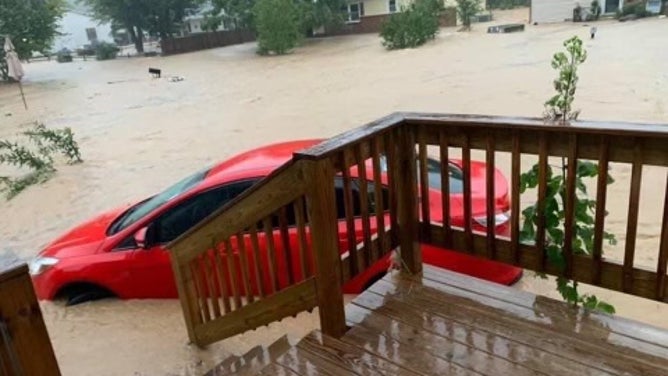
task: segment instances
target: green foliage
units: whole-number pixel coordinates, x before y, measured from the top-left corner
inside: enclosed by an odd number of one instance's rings
[[[557,278],[557,290],[565,300],[574,306],[580,305],[587,309],[610,313],[615,313],[614,307],[592,295],[578,293],[578,281],[569,279],[564,276],[567,264],[563,251],[566,240],[566,203],[571,199],[573,203],[573,216],[571,248],[574,255],[592,256],[594,249],[595,217],[596,201],[589,198],[586,180],[598,177],[598,165],[591,162],[578,160],[570,163],[576,163],[575,174],[575,191],[572,199],[567,191],[567,162],[562,157],[561,173],[554,173],[552,166],[547,165],[544,207],[542,213],[537,203],[522,209],[523,221],[519,240],[524,243],[535,244],[537,237],[537,226],[539,217],[543,220],[545,231],[545,241],[544,246],[548,263],[558,268],[560,274]],[[547,113],[552,120],[560,120],[564,123],[578,115],[570,112],[577,83],[577,67],[586,60],[586,52],[582,47],[582,43],[576,36],[564,42],[568,54],[561,52],[555,54],[551,66],[560,72],[554,84],[558,94],[546,102]],[[534,165],[531,169],[520,176],[520,194],[530,189],[536,189],[539,184],[539,165]],[[616,237],[612,234],[605,231],[602,238],[612,245],[616,244]],[[615,181],[608,175],[607,185]]]
[[[646,2],[642,1],[634,3],[630,4],[625,4],[621,10],[616,13],[616,18],[626,17],[627,16],[634,15],[638,18],[642,18],[649,17],[654,15],[646,10]]]
[[[179,30],[183,20],[188,13],[196,11],[204,0],[77,0],[90,7],[95,18],[100,21],[111,22],[114,29],[123,28],[127,30],[138,52],[143,52],[143,32],[146,31],[151,35],[167,38]]]
[[[413,48],[424,44],[429,40],[434,39],[439,30],[439,16],[442,9],[442,3],[437,0],[416,0],[400,12],[394,14],[382,25],[380,35],[383,40],[383,45],[390,50],[394,49]]]
[[[565,210],[567,198],[566,183],[566,166],[562,162],[562,173],[555,174],[551,166],[547,168],[547,178],[544,213],[540,213],[537,203],[526,207],[522,212],[524,219],[520,233],[520,241],[524,243],[535,244],[537,235],[536,230],[539,216],[544,217],[545,229],[545,244],[546,256],[549,263],[555,266],[563,273],[566,267],[566,260],[562,252],[565,242],[565,226],[566,216]],[[596,201],[589,198],[586,186],[585,179],[595,178],[598,174],[598,166],[594,163],[586,161],[577,161],[576,175],[575,179],[576,190],[574,198],[574,216],[572,244],[573,255],[592,255],[594,248],[594,220]],[[578,283],[559,275],[557,279],[557,289],[566,301],[574,305],[581,304],[584,308],[614,313],[614,308],[592,295],[580,295],[578,291]],[[520,178],[520,192],[524,193],[529,189],[535,189],[539,183],[539,170],[538,165],[534,165],[531,170],[522,174]],[[613,234],[604,231],[603,238],[611,245],[617,244]],[[608,176],[608,185],[614,181]]]
[[[602,10],[602,9],[598,0],[593,0],[590,5],[590,14],[593,19],[594,20],[598,20],[600,17]]]
[[[81,163],[82,161],[78,145],[70,128],[58,129],[48,129],[42,124],[36,123],[33,128],[21,134],[27,138],[27,142],[11,142],[7,140],[0,140],[0,163],[20,168],[26,168],[30,171],[21,177],[0,176],[0,191],[6,194],[7,200],[12,198],[30,185],[42,183],[49,179],[55,172],[53,154],[58,153],[66,157],[69,164]]]
[[[97,60],[105,60],[116,59],[117,55],[120,50],[115,44],[111,43],[103,42],[99,42],[95,47],[95,54]]]
[[[579,65],[586,61],[587,54],[582,45],[582,41],[576,35],[563,43],[566,48],[566,52],[559,52],[554,54],[551,64],[551,67],[559,71],[559,76],[552,82],[557,93],[545,103],[545,117],[554,121],[560,121],[563,125],[569,120],[576,119],[580,111],[573,111],[572,106],[578,81],[577,69]]]
[[[58,35],[58,22],[62,16],[64,10],[62,0],[0,0],[0,36],[9,35],[15,47],[20,59],[28,59],[33,52],[48,53],[54,38]],[[4,37],[0,37],[0,80],[8,80],[4,49],[1,47],[4,43]]]
[[[253,9],[258,36],[258,53],[263,54],[275,53],[279,55],[287,53],[297,45],[301,36],[300,12],[297,6],[293,0],[259,0]]]
[[[470,30],[471,26],[472,18],[478,13],[482,10],[480,0],[457,0],[457,13],[463,25],[462,30]]]

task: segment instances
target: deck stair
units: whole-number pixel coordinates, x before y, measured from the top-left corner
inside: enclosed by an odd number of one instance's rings
[[[239,374],[283,375],[578,375],[668,375],[668,331],[619,317],[579,311],[561,302],[451,272],[427,267],[421,276],[410,277],[399,274],[386,276],[346,306],[346,317],[351,329],[339,340],[315,330],[294,346],[281,346],[282,355],[253,363],[257,367],[239,368]]]
[[[284,335],[269,346],[256,346],[241,356],[230,356],[215,367],[204,375],[206,376],[218,376],[233,375],[244,376],[257,374],[291,348],[288,338]]]

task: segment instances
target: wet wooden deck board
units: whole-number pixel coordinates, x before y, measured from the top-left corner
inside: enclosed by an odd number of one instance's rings
[[[318,332],[313,333],[275,361],[273,367],[302,375],[404,375],[500,375],[668,375],[668,331],[619,317],[577,311],[561,302],[451,272],[425,266],[424,273],[412,277],[397,273],[385,277],[346,306],[346,318],[351,329],[340,339],[333,339]]]

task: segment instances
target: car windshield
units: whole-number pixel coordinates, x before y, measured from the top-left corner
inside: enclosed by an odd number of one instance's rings
[[[165,190],[161,193],[139,203],[129,209],[118,218],[111,226],[109,230],[110,235],[117,233],[122,230],[135,223],[156,209],[194,187],[204,179],[210,170],[210,168],[196,173],[182,180]]]
[[[463,193],[463,171],[456,165],[450,162],[448,163],[449,183],[449,190],[450,194],[459,193]],[[431,189],[441,190],[441,161],[430,158],[427,158],[427,167],[429,186]],[[380,167],[383,172],[387,172],[388,170],[387,158],[383,155],[380,159]]]

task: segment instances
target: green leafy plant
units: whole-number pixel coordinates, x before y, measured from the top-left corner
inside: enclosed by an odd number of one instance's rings
[[[105,60],[116,59],[117,55],[120,50],[115,44],[106,42],[101,42],[95,45],[95,54],[97,60]]]
[[[473,17],[482,10],[482,7],[479,0],[457,0],[457,12],[460,19],[462,23],[462,30],[470,30]]]
[[[27,137],[27,142],[13,142],[6,140],[0,140],[0,163],[20,168],[27,168],[29,172],[20,177],[0,176],[0,191],[6,194],[7,199],[11,199],[30,185],[37,184],[47,181],[56,171],[53,158],[53,153],[59,153],[67,158],[70,164],[82,162],[78,145],[70,128],[58,129],[48,129],[42,124],[38,123],[31,129],[20,134]]]
[[[602,9],[598,0],[593,0],[590,5],[590,14],[593,20],[598,20],[600,17],[602,10]]]
[[[253,9],[258,37],[258,53],[263,54],[275,53],[279,55],[288,53],[292,49],[297,46],[301,38],[301,32],[300,13],[298,8],[293,0],[259,0],[255,5]]]
[[[559,76],[552,82],[557,93],[545,103],[545,117],[554,121],[560,121],[563,125],[569,120],[577,119],[580,111],[573,111],[572,106],[579,77],[577,73],[578,66],[586,61],[587,54],[583,47],[582,41],[579,37],[575,36],[563,42],[567,52],[558,52],[554,54],[551,64],[552,68],[559,71]]]
[[[525,243],[535,243],[537,236],[537,223],[542,216],[545,229],[545,241],[544,246],[548,263],[557,267],[560,274],[557,278],[557,290],[565,300],[574,306],[582,306],[586,309],[615,313],[614,307],[593,295],[580,293],[578,282],[563,276],[566,269],[566,260],[562,251],[564,247],[566,232],[566,203],[569,199],[566,185],[568,165],[562,157],[561,173],[554,173],[553,167],[548,165],[546,172],[546,191],[543,213],[536,203],[525,208],[522,212],[524,219],[520,234],[520,240]],[[545,103],[547,119],[565,124],[577,117],[579,111],[573,111],[572,106],[578,80],[577,67],[586,60],[586,53],[579,38],[574,37],[565,41],[566,52],[559,52],[554,55],[551,66],[559,72],[554,84],[557,94]],[[574,255],[592,255],[594,249],[595,215],[596,201],[589,198],[585,180],[598,176],[598,164],[586,161],[576,161],[575,176],[575,194],[573,198],[574,214],[571,243]],[[539,184],[539,165],[534,165],[531,169],[520,176],[520,192],[524,193],[530,189],[535,189]],[[613,234],[604,231],[603,237],[610,244],[617,244]],[[608,175],[607,184],[613,183],[613,179]]]
[[[382,25],[380,35],[383,40],[383,45],[390,50],[394,49],[413,48],[422,45],[428,41],[434,39],[439,30],[439,18],[442,7],[442,3],[437,0],[417,0],[399,12],[394,14]]]

